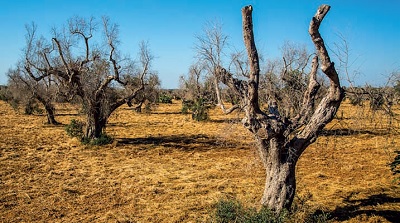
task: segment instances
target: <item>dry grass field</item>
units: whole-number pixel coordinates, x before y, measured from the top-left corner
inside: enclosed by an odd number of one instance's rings
[[[252,138],[239,123],[240,114],[222,115],[219,110],[211,111],[211,120],[207,122],[195,122],[187,115],[180,114],[181,103],[177,102],[171,105],[161,105],[150,114],[138,114],[126,107],[121,108],[112,116],[106,132],[117,140],[113,144],[101,147],[80,145],[79,140],[68,138],[63,127],[73,119],[82,119],[70,105],[57,105],[57,119],[64,125],[52,126],[44,124],[46,116],[28,116],[15,113],[9,105],[0,100],[0,222],[205,222],[217,201],[222,198],[233,197],[250,207],[258,207],[264,185],[263,169],[255,151]],[[387,119],[379,113],[372,116],[367,109],[355,108],[344,102],[335,120],[327,126],[323,136],[308,148],[299,161],[297,170],[298,194],[301,198],[313,194],[306,204],[313,210],[324,210],[337,222],[400,222],[400,187],[393,182],[393,177],[387,164],[393,159],[395,149],[400,150],[399,131],[399,122],[393,122],[391,126],[396,129],[387,133]]]

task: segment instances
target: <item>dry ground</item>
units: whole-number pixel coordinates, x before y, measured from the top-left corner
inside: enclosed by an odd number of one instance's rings
[[[189,115],[179,114],[180,104],[160,105],[152,114],[138,114],[126,107],[120,108],[110,119],[107,132],[117,140],[114,144],[101,147],[91,147],[80,145],[76,139],[71,139],[65,134],[64,127],[72,118],[82,119],[70,105],[58,105],[58,120],[65,124],[60,126],[51,126],[44,124],[45,116],[27,116],[15,113],[8,104],[0,101],[0,221],[5,222],[205,222],[217,199],[234,196],[247,206],[258,207],[264,185],[263,171],[252,143],[252,139],[238,122],[240,114],[224,116],[217,110],[211,112],[211,122],[196,122],[191,120]],[[337,119],[327,127],[324,135],[308,148],[299,161],[297,170],[298,196],[313,195],[307,204],[315,210],[320,209],[328,212],[335,222],[400,222],[400,187],[395,184],[387,163],[393,159],[393,150],[400,149],[398,121],[391,125],[398,129],[387,135],[387,121],[379,112],[372,118],[368,110],[354,107],[344,103]]]

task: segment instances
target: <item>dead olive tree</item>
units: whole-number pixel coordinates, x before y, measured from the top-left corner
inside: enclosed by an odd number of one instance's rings
[[[161,82],[157,74],[158,73],[149,73],[149,74],[145,79],[145,85],[142,91],[138,92],[138,93],[132,101],[133,102],[127,103],[130,107],[134,106],[134,110],[138,112],[142,112],[142,107],[144,106],[146,112],[150,112],[153,106],[154,108],[159,101],[159,97],[161,89],[160,88]]]
[[[217,101],[215,93],[214,82],[214,77],[207,74],[208,70],[203,63],[196,63],[189,68],[188,76],[180,76],[180,88],[182,92],[182,113],[186,113],[191,112],[193,120],[202,121],[209,119],[208,111]]]
[[[316,140],[324,126],[333,119],[341,103],[344,96],[334,64],[330,59],[324,43],[319,31],[319,27],[323,19],[330,9],[329,5],[322,5],[318,9],[310,24],[309,33],[317,51],[318,57],[316,55],[312,60],[312,67],[307,88],[303,96],[302,106],[297,115],[290,118],[284,117],[276,112],[264,113],[259,107],[259,78],[260,74],[259,59],[254,39],[252,17],[253,6],[247,6],[242,9],[243,33],[244,41],[247,52],[250,69],[247,80],[235,79],[232,74],[222,67],[217,69],[218,79],[223,83],[240,94],[242,106],[245,112],[245,116],[242,121],[243,125],[254,135],[260,156],[266,170],[266,181],[262,201],[263,205],[278,213],[285,209],[290,208],[294,197],[296,188],[295,167],[299,158],[308,146]],[[319,85],[316,79],[317,66],[320,59],[322,72],[329,78],[330,84],[326,93],[317,106],[314,106],[315,96],[319,89]]]
[[[86,117],[86,126],[84,132],[84,137],[90,140],[98,138],[102,135],[108,119],[116,109],[126,103],[130,103],[145,87],[145,77],[148,75],[153,58],[146,43],[140,43],[139,58],[136,63],[129,58],[122,58],[117,48],[118,44],[118,25],[110,23],[109,18],[103,18],[99,25],[94,18],[87,19],[76,17],[69,20],[67,25],[59,30],[53,29],[51,41],[42,38],[37,38],[35,27],[28,29],[28,34],[24,65],[25,70],[34,80],[39,81],[47,77],[51,76],[59,82],[70,96],[79,96]],[[99,41],[104,37],[104,41]]]
[[[224,59],[226,56],[224,51],[228,45],[228,36],[223,33],[222,29],[222,25],[218,22],[208,22],[203,30],[202,35],[196,35],[197,42],[195,46],[196,56],[199,60],[196,64],[192,66],[197,67],[201,67],[203,75],[208,78],[204,78],[209,81],[213,84],[213,88],[211,93],[215,95],[216,99],[216,104],[225,114],[229,114],[240,107],[236,104],[233,104],[229,109],[225,107],[223,95],[224,95],[216,75],[217,68],[223,66]],[[240,63],[239,57],[240,53],[232,54],[231,65],[235,65],[235,68],[240,68],[244,67]],[[225,92],[227,97],[231,97],[232,92]]]
[[[10,69],[7,74],[8,78],[8,86],[14,101],[15,100],[25,105],[25,110],[32,109],[28,107],[32,106],[32,101],[36,101],[40,102],[43,106],[46,112],[47,119],[47,123],[55,125],[59,124],[55,118],[55,108],[54,104],[56,100],[58,88],[56,84],[52,81],[50,76],[48,76],[39,81],[32,79],[25,71],[22,67],[18,65],[16,69]]]

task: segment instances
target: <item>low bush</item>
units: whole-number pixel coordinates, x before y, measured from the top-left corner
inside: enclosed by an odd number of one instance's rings
[[[164,93],[165,94],[161,94],[159,97],[159,103],[171,104],[172,102],[172,96],[168,95]]]
[[[216,222],[220,223],[235,222],[240,218],[242,206],[241,205],[238,201],[234,200],[223,199],[223,200],[218,201],[215,206],[215,211],[212,217],[212,219]]]
[[[311,193],[307,193],[304,196],[296,198],[290,211],[283,211],[280,215],[276,215],[270,210],[264,207],[258,210],[255,208],[250,208],[244,207],[237,199],[221,199],[214,205],[212,213],[210,215],[210,222],[221,223],[229,223],[233,222],[238,223],[284,223],[282,222],[297,223],[303,222],[312,223],[324,223],[329,221],[329,213],[320,210],[316,210],[307,203],[312,197]]]
[[[87,145],[99,145],[97,146],[111,144],[113,142],[113,138],[110,136],[104,133],[100,135],[100,137],[91,140],[88,138],[84,137],[82,140],[82,144]]]
[[[86,125],[82,122],[78,120],[74,119],[72,119],[70,123],[65,126],[65,130],[68,136],[73,137],[80,138],[78,139],[82,140],[84,134],[83,133],[83,126]]]
[[[228,223],[232,222],[239,223],[267,223],[265,222],[274,223],[278,223],[285,222],[286,218],[285,212],[281,215],[277,216],[271,211],[266,208],[261,208],[259,211],[254,208],[247,208],[243,206],[240,202],[235,199],[220,199],[215,205],[215,211],[211,214],[210,219],[211,222],[220,223]]]
[[[182,106],[182,110],[180,111],[184,114],[188,114],[190,111],[192,114],[192,119],[198,121],[204,121],[209,119],[208,112],[208,111],[211,107],[210,105],[206,103],[206,101],[202,98],[198,98],[194,100],[189,100],[183,101]]]

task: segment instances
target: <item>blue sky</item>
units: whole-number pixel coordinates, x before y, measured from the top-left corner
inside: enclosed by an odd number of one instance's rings
[[[76,15],[84,17],[92,16],[99,18],[104,15],[109,16],[111,20],[120,25],[121,50],[127,54],[136,55],[138,43],[142,40],[149,41],[152,52],[156,57],[153,68],[158,71],[164,88],[175,88],[179,86],[179,76],[187,73],[189,66],[195,61],[194,54],[195,35],[201,33],[206,21],[218,20],[222,22],[224,33],[228,35],[231,46],[238,49],[243,49],[241,29],[241,7],[250,4],[254,6],[253,17],[256,43],[259,51],[265,59],[272,59],[280,57],[280,48],[285,41],[308,45],[310,51],[314,49],[308,34],[308,26],[311,18],[320,4],[328,4],[332,7],[321,27],[321,32],[328,46],[333,47],[334,43],[339,41],[337,34],[341,33],[349,43],[350,49],[350,61],[357,60],[351,69],[358,69],[360,73],[356,79],[356,83],[362,85],[366,83],[374,85],[383,85],[385,81],[385,75],[393,71],[400,71],[400,0],[386,0],[378,1],[366,0],[362,1],[356,0],[349,1],[341,0],[330,1],[312,0],[299,0],[295,1],[283,0],[204,0],[200,1],[190,0],[169,1],[164,0],[36,0],[2,0],[0,6],[0,84],[7,84],[6,71],[15,64],[22,56],[21,50],[25,44],[25,24],[33,22],[37,24],[39,34],[49,37],[51,27],[64,25],[69,18]]]

